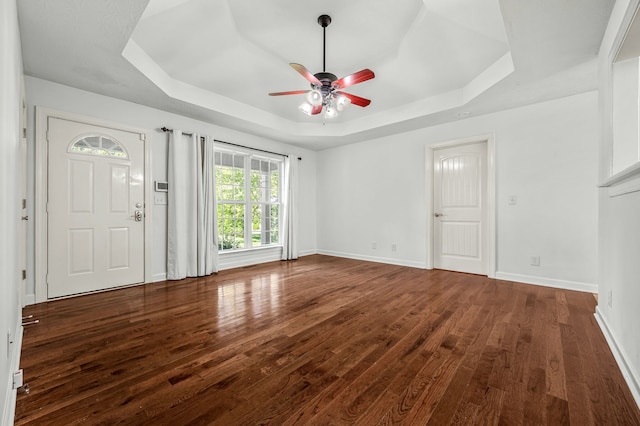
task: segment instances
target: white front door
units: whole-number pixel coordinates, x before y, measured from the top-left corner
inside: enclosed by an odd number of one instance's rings
[[[434,150],[434,268],[486,275],[486,204],[487,186],[486,143],[482,142],[442,149]]]
[[[52,298],[144,282],[144,137],[139,133],[98,126],[49,116],[47,122],[48,162],[48,248],[47,297]]]

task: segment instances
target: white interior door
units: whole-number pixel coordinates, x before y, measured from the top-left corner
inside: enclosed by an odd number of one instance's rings
[[[487,189],[486,142],[478,143],[434,150],[434,268],[486,275],[486,201]]]
[[[97,126],[49,116],[47,124],[48,162],[48,200],[47,205],[48,253],[47,297],[52,298],[144,282],[144,137],[138,133]]]
[[[26,101],[24,97],[24,87],[22,90],[22,103],[20,127],[22,132],[20,144],[20,167],[21,189],[22,199],[21,203],[20,246],[20,262],[22,274],[18,292],[20,308],[25,307],[26,285],[27,257],[28,222],[27,199],[27,183],[28,179],[27,166],[27,137],[26,133],[27,123],[27,110]]]

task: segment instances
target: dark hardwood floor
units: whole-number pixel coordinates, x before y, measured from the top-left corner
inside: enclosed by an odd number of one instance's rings
[[[130,424],[143,425],[361,424],[454,425],[472,424],[507,425],[640,425],[640,413],[593,317],[595,301],[591,294],[492,280],[485,277],[441,271],[433,271],[314,255],[291,262],[278,262],[224,271],[211,277],[145,285],[30,306],[24,312],[35,316],[41,323],[25,327],[21,364],[31,393],[18,395],[16,425]]]

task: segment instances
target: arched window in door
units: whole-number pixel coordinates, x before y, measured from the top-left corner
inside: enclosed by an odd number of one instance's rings
[[[78,138],[73,142],[70,145],[68,152],[73,153],[99,156],[112,157],[123,159],[128,159],[129,157],[125,148],[117,141],[109,137],[101,135],[86,135]]]

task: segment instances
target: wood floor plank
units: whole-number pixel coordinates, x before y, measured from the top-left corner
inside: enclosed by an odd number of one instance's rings
[[[313,255],[291,262],[276,262],[224,271],[209,277],[150,284],[28,306],[24,313],[40,320],[39,324],[25,328],[21,361],[31,393],[18,395],[15,425],[125,424],[134,425],[372,424],[500,424],[640,425],[640,412],[594,319],[595,299],[589,294],[494,280],[481,276]]]

